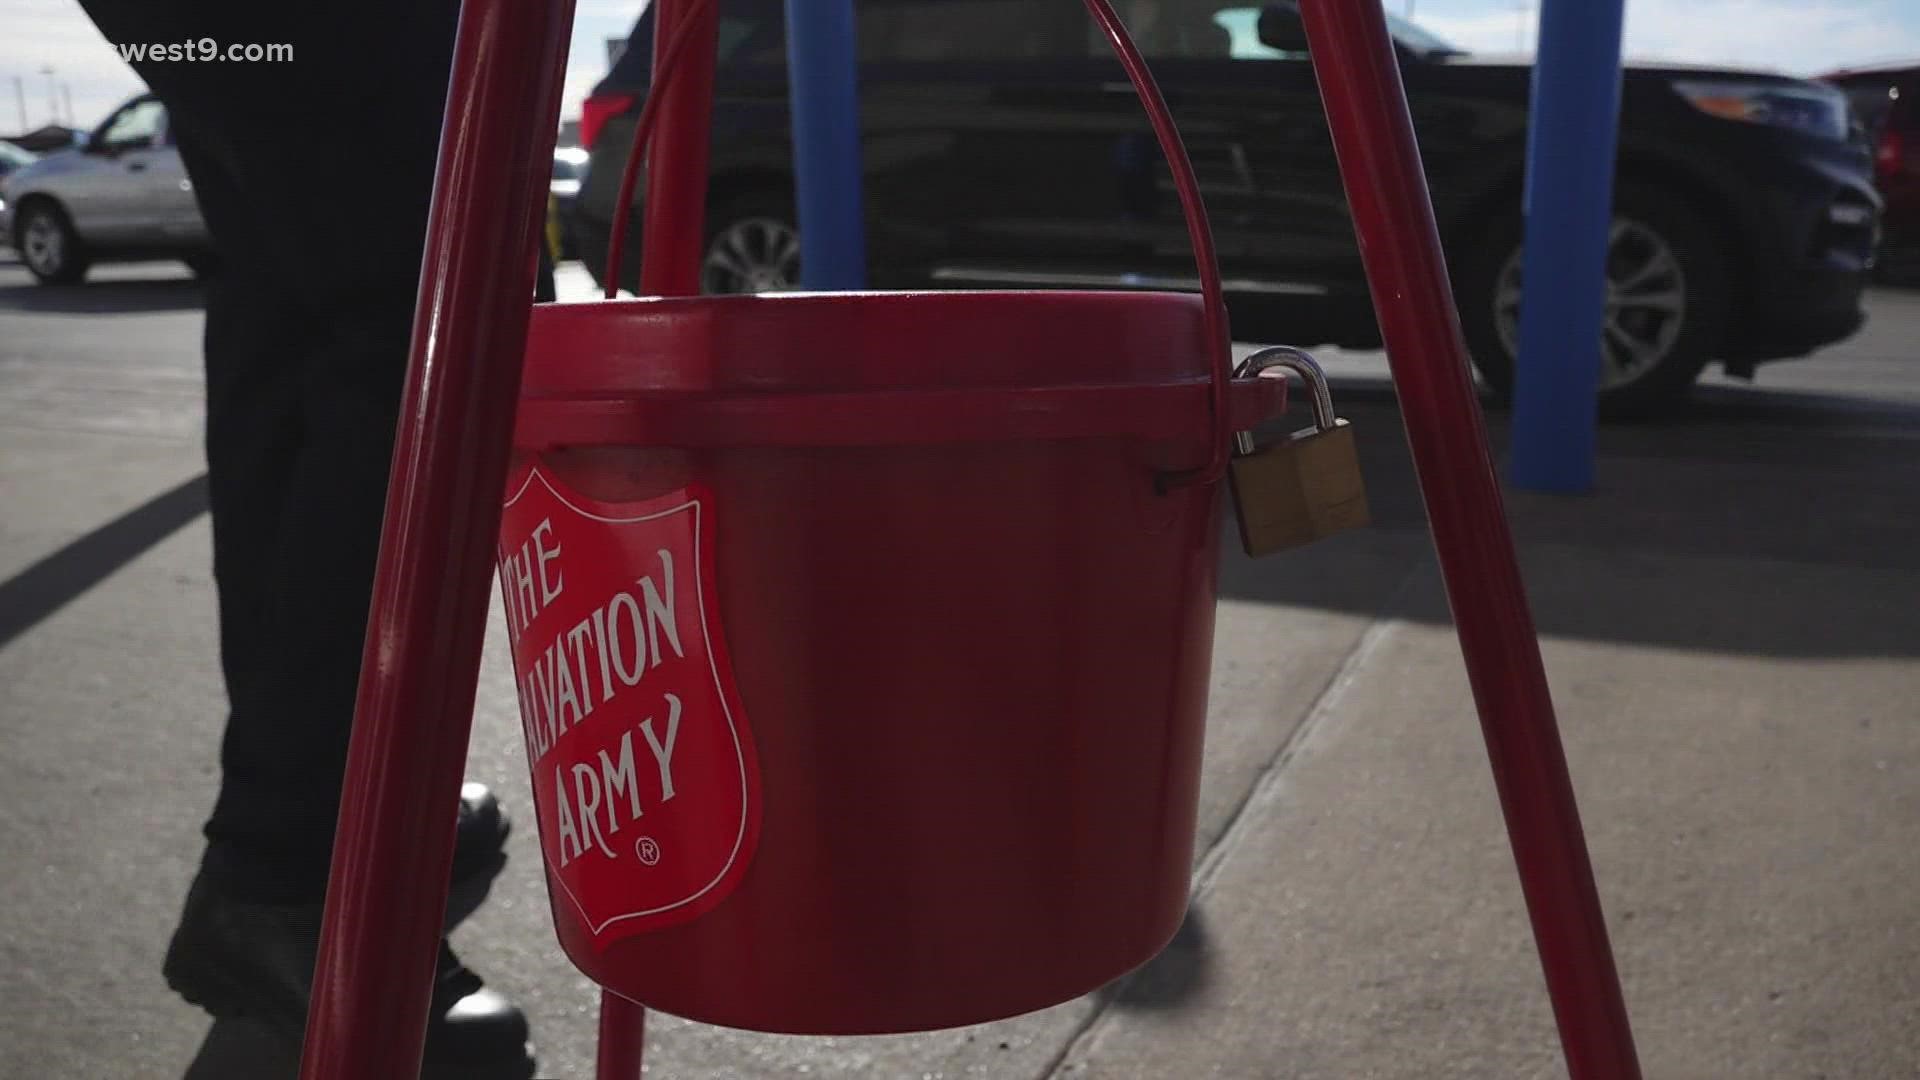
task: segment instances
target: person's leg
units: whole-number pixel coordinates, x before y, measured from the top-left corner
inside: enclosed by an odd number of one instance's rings
[[[140,64],[141,73],[169,107],[173,128],[225,270],[210,282],[207,333],[208,455],[222,626],[222,658],[232,708],[222,750],[223,783],[208,828],[208,868],[234,892],[263,901],[317,900],[324,892],[419,268],[457,7],[443,0],[396,9],[360,0],[294,11],[127,0],[88,0],[88,10],[112,40],[175,40],[185,37],[294,46],[291,64]],[[342,184],[358,163],[375,165],[378,184],[357,190]]]
[[[322,764],[337,755],[338,723],[267,725],[253,719],[271,714],[280,689],[276,658],[285,642],[277,630],[275,588],[289,501],[289,482],[305,436],[301,400],[302,357],[318,330],[262,260],[245,200],[215,154],[203,151],[193,129],[176,120],[175,136],[224,266],[207,280],[205,345],[207,454],[222,667],[230,703],[230,719],[223,739],[222,782],[208,837],[207,869],[232,894],[260,902],[307,902],[323,894],[327,863],[317,848],[326,829],[313,820],[329,812],[330,771]]]
[[[207,314],[208,454],[225,673],[232,705],[222,750],[223,785],[207,828],[208,851],[165,962],[169,985],[218,1016],[250,1016],[297,1036],[304,1017],[338,804],[416,288],[456,11],[450,0],[387,9],[351,0],[333,5],[217,7],[151,0],[85,0],[89,13],[113,41],[210,37],[223,43],[292,43],[294,65],[143,64],[140,72],[164,102],[223,267],[210,283]],[[525,1019],[443,950],[427,1060],[460,1063],[463,1077],[498,1063],[516,1076],[524,1064]],[[481,888],[498,867],[505,823],[490,797],[463,791],[455,874],[479,871]],[[376,165],[379,183],[357,191],[342,183],[358,163]]]

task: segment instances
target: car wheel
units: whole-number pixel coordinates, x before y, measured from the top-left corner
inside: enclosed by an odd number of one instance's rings
[[[77,284],[83,280],[88,268],[88,259],[83,244],[63,211],[55,204],[39,199],[22,207],[16,229],[16,241],[21,259],[36,279],[43,284]]]
[[[1606,265],[1607,295],[1601,342],[1600,407],[1612,416],[1655,412],[1682,399],[1725,337],[1729,305],[1728,271],[1719,242],[1690,207],[1660,191],[1637,184],[1621,184],[1616,192]],[[1477,369],[1498,394],[1510,396],[1518,347],[1521,301],[1522,249],[1519,221],[1510,219],[1479,247],[1460,286],[1462,323]]]
[[[709,215],[707,242],[701,270],[702,291],[710,295],[758,293],[800,289],[800,240],[790,199],[763,194],[722,201]]]

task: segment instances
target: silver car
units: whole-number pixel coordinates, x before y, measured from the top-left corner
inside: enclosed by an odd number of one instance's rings
[[[157,98],[145,94],[116,109],[81,148],[53,153],[9,174],[0,188],[0,230],[38,281],[51,285],[81,282],[93,262],[180,258],[199,274],[213,265],[208,236],[191,184],[169,132],[167,110]]]

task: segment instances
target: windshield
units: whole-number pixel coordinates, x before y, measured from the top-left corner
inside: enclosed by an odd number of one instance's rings
[[[0,141],[0,171],[4,171],[8,168],[15,168],[24,166],[36,160],[36,155],[21,149],[9,142]]]
[[[1465,55],[1465,51],[1406,19],[1387,13],[1386,18],[1391,35],[1401,44],[1417,52],[1428,55]]]

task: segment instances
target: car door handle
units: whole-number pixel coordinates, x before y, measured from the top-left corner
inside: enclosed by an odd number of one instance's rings
[[[128,172],[142,172],[146,170],[148,166],[145,162],[136,161],[128,163],[126,167]]]

